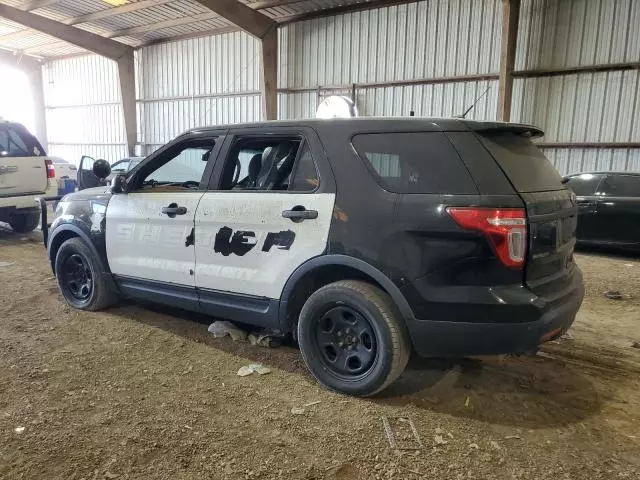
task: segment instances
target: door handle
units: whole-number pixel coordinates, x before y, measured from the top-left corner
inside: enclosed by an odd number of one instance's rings
[[[168,217],[173,218],[177,215],[185,215],[187,212],[187,208],[183,206],[179,206],[175,203],[172,203],[167,206],[162,208],[162,213],[167,215]]]
[[[586,207],[595,206],[597,202],[593,201],[583,200],[579,200],[575,203],[580,207]]]
[[[307,210],[304,206],[296,205],[289,210],[285,210],[281,213],[284,218],[288,218],[294,222],[297,223],[301,222],[307,219],[316,219],[318,216],[318,212],[315,210]]]

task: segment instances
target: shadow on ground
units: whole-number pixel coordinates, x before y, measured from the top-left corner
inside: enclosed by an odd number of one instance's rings
[[[14,232],[8,224],[0,222],[0,245],[18,245],[29,242],[34,243],[42,243],[42,232],[38,229],[28,233],[22,234]]]
[[[428,411],[485,421],[491,423],[527,428],[554,427],[580,422],[600,411],[602,400],[597,391],[580,370],[562,359],[545,357],[494,357],[467,359],[428,359],[412,358],[405,372],[390,388],[368,400],[380,404],[402,407],[410,404]],[[206,330],[214,318],[153,304],[130,305],[109,311],[155,328],[159,328],[191,341],[202,343],[224,352],[302,376],[312,386],[315,381],[308,373],[296,346],[291,341],[278,348],[255,347],[247,343],[233,342],[230,338],[216,339]]]

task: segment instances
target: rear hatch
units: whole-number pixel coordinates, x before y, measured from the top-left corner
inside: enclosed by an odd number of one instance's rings
[[[45,153],[38,141],[25,128],[18,124],[5,122],[0,123],[0,197],[6,197],[44,193],[48,186],[47,166],[45,162]]]
[[[573,251],[576,239],[577,211],[573,194],[563,185],[561,176],[541,151],[531,141],[527,131],[505,130],[477,132],[481,141],[494,158],[517,192],[525,203],[529,233],[527,261],[525,269],[525,279],[527,286],[540,295],[552,293],[566,284],[573,269]]]

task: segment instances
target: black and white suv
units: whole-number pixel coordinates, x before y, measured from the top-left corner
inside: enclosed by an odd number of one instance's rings
[[[51,227],[47,252],[64,298],[74,307],[93,311],[108,306],[122,296],[146,299],[296,336],[309,371],[327,388],[354,395],[371,395],[385,388],[401,374],[412,350],[425,357],[534,352],[541,343],[560,336],[572,323],[583,298],[582,275],[573,261],[577,212],[573,194],[563,186],[559,174],[529,139],[543,133],[531,126],[450,119],[383,119],[363,118],[263,123],[191,130],[163,147],[125,175],[116,176],[111,187],[90,188],[67,196],[58,204],[58,217]],[[107,162],[95,162],[95,176],[104,178],[110,173]]]

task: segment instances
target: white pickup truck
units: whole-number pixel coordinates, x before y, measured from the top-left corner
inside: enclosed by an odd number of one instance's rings
[[[21,124],[10,122],[0,119],[0,221],[9,223],[13,230],[20,233],[25,233],[33,230],[38,226],[40,219],[40,210],[36,202],[38,198],[55,195],[57,191],[53,161],[47,157],[44,150],[36,138],[25,128]]]

